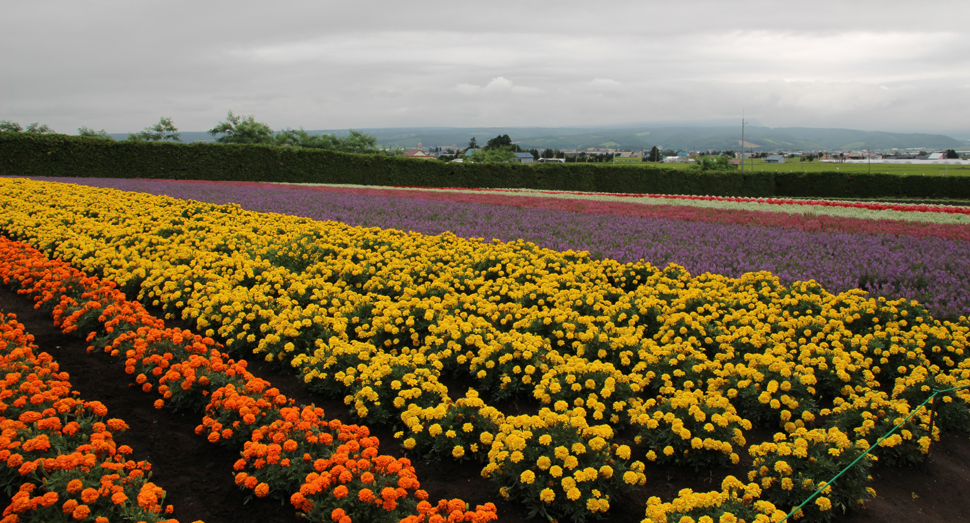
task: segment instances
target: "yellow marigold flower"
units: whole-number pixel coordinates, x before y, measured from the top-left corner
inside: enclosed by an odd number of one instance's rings
[[[459,445],[458,445],[453,448],[452,453],[453,457],[457,458],[461,458],[465,453],[463,446]]]
[[[403,442],[403,446],[407,449],[413,449],[416,445],[416,440],[413,438],[408,438]]]
[[[673,447],[668,445],[663,449],[663,453],[667,456],[671,456],[673,455],[675,451],[674,451]]]
[[[573,487],[567,491],[566,495],[568,499],[573,501],[577,500],[581,497],[581,493],[579,489],[575,487]]]
[[[791,475],[792,471],[791,467],[784,460],[780,460],[775,463],[774,470],[780,474],[785,475]]]
[[[535,474],[530,470],[526,470],[520,474],[520,482],[524,484],[532,484],[535,480]]]
[[[827,497],[821,496],[816,499],[815,503],[818,505],[820,511],[826,511],[832,509],[831,501]]]
[[[638,482],[638,477],[636,473],[631,471],[628,471],[623,474],[623,481],[628,484],[634,485]]]
[[[626,445],[620,445],[616,450],[616,456],[621,459],[626,460],[630,459],[631,453],[631,448]]]
[[[541,491],[540,496],[540,500],[546,503],[552,503],[555,499],[555,493],[551,488],[546,488]]]

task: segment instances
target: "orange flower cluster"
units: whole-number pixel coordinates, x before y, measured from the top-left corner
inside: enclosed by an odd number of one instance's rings
[[[0,274],[5,284],[19,287],[18,293],[34,297],[36,307],[48,309],[64,332],[89,331],[90,352],[99,347],[113,356],[125,356],[125,368],[146,393],[155,390],[163,397],[155,402],[157,409],[169,405],[206,411],[195,433],[206,436],[209,441],[243,449],[241,458],[236,464],[236,483],[259,496],[285,497],[311,521],[347,523],[352,521],[421,523],[428,522],[484,522],[498,519],[492,503],[470,509],[462,500],[440,501],[436,506],[428,502],[409,460],[379,454],[377,437],[370,436],[366,427],[325,420],[323,409],[310,407],[298,408],[268,382],[248,373],[245,360],[230,360],[212,339],[177,329],[165,329],[163,321],[153,316],[136,302],[130,302],[112,283],[89,277],[61,261],[51,260],[31,247],[0,237]]]
[[[19,486],[3,513],[2,522],[71,520],[104,523],[112,519],[124,519],[134,521],[178,523],[165,517],[173,508],[162,506],[166,491],[147,481],[150,464],[144,461],[136,462],[126,458],[132,451],[128,446],[116,446],[112,433],[128,429],[127,423],[119,419],[106,419],[108,409],[99,402],[86,402],[76,397],[67,376],[48,353],[34,354],[33,338],[13,316],[0,314],[0,373],[4,376],[0,386],[0,485]]]

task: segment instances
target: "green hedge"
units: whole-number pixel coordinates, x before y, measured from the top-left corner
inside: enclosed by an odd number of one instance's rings
[[[121,142],[99,138],[23,133],[0,133],[0,176],[100,177],[290,182],[435,187],[519,188],[603,192],[768,197],[816,197],[849,198],[903,197],[970,199],[970,177],[914,176],[839,173],[707,172],[677,170],[660,167],[607,166],[592,164],[463,164],[376,155],[361,155],[311,149],[258,145],[229,145],[206,143]]]

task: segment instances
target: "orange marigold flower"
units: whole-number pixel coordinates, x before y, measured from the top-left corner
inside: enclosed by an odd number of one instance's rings
[[[366,503],[370,503],[375,497],[373,491],[367,488],[365,488],[359,491],[358,497],[362,502]]]
[[[111,499],[112,503],[116,505],[123,504],[129,498],[124,493],[119,491],[112,494]]]
[[[159,399],[154,402],[154,408],[158,409],[159,410],[163,408],[165,403],[163,399]]]
[[[94,502],[98,499],[99,495],[98,490],[91,488],[87,488],[82,491],[81,496],[81,500],[85,503],[89,504]]]
[[[372,483],[375,479],[374,475],[370,472],[366,472],[361,475],[360,479],[364,484],[368,484]]]
[[[57,492],[46,492],[41,498],[40,505],[44,507],[49,507],[54,505],[58,501],[59,497]]]
[[[333,494],[337,499],[341,499],[345,497],[349,494],[348,488],[344,485],[340,485],[333,490]]]
[[[78,505],[77,501],[72,499],[68,499],[62,506],[62,511],[66,514],[72,514],[75,509]]]
[[[291,452],[295,451],[298,447],[298,446],[297,442],[291,439],[287,439],[283,444],[283,450],[287,452]]]
[[[385,501],[392,500],[396,500],[398,496],[397,492],[394,488],[386,487],[381,491],[381,496]]]
[[[18,454],[13,454],[8,457],[6,462],[9,468],[13,469],[18,468],[22,465],[24,461],[22,455]]]
[[[90,508],[86,505],[77,505],[72,514],[72,517],[76,520],[82,520],[86,518],[90,515]]]
[[[114,418],[107,420],[107,427],[112,431],[122,431],[128,429],[129,427],[123,420]]]
[[[37,467],[37,463],[32,461],[28,461],[23,463],[19,469],[18,472],[21,476],[26,475],[34,471]]]
[[[345,517],[345,513],[344,509],[340,508],[337,508],[332,511],[331,515],[331,519],[336,522],[339,522],[341,518]]]

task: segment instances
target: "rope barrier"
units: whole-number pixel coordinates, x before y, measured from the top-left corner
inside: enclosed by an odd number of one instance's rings
[[[890,436],[916,414],[922,410],[926,404],[933,400],[937,395],[970,387],[970,384],[962,386],[939,390],[933,388],[933,393],[922,403],[907,416],[904,420],[897,424],[872,445],[862,454],[853,461],[827,482],[822,482],[820,487],[809,497],[785,516],[779,523],[783,523],[802,509],[805,505],[809,503],[847,471],[862,459],[872,452],[879,444]],[[934,401],[931,413],[930,425],[929,429],[931,443],[932,441],[933,424],[936,410],[936,404]],[[927,458],[929,454],[929,449],[927,449]]]

